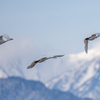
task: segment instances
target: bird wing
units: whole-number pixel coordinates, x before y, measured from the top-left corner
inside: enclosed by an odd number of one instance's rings
[[[96,35],[96,34],[92,34],[91,37],[97,36]]]
[[[88,40],[85,39],[84,41],[85,45],[85,51],[87,54],[88,50]]]
[[[40,57],[39,62],[43,62],[48,59],[50,58],[44,57],[42,58],[41,59]]]
[[[100,33],[94,33],[98,36],[100,36]]]
[[[61,55],[56,55],[52,57],[54,58],[61,57],[65,55],[65,54]]]
[[[3,37],[7,39],[8,40],[11,38],[5,33],[4,35],[3,33]]]
[[[0,36],[0,43],[4,42],[3,37],[2,39],[3,36],[4,35]]]
[[[28,66],[27,69],[34,67],[39,61],[40,60],[37,60],[33,62],[32,61],[31,65]]]

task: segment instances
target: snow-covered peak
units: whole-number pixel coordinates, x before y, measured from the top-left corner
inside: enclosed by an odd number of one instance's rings
[[[68,55],[67,59],[63,59],[66,65],[64,66],[67,66],[62,68],[65,68],[65,72],[64,72],[56,77],[51,79],[52,80],[49,80],[46,84],[47,87],[52,88],[59,89],[63,91],[70,91],[74,93],[76,95],[83,97],[88,97],[92,98],[96,100],[99,100],[100,98],[99,93],[100,95],[100,91],[98,91],[100,88],[99,89],[100,77],[100,47],[96,47],[88,51],[90,53],[86,54],[87,53],[83,52],[76,54],[72,54]]]

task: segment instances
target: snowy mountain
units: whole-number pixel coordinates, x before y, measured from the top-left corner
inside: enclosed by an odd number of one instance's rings
[[[78,54],[74,55],[69,55],[69,60],[67,65],[66,63],[66,68],[67,70],[65,72],[58,76],[54,78],[53,78],[47,82],[46,86],[50,88],[57,89],[64,91],[69,91],[80,97],[86,97],[93,98],[95,100],[99,100],[100,98],[100,69],[100,49],[94,50],[96,49],[91,49],[93,50],[90,50],[88,55],[86,55],[83,53]]]
[[[72,94],[73,93],[68,92],[64,92],[57,90],[51,90],[45,87],[41,82],[37,81],[26,80],[18,77],[10,77],[6,79],[2,78],[4,79],[0,79],[0,100],[91,100],[93,99],[83,98],[85,99],[77,97]]]
[[[34,46],[26,39],[26,40],[21,41],[9,42],[5,44],[0,46],[0,78],[5,78],[11,76],[18,76],[27,79],[36,80],[40,81],[46,85],[46,87],[55,89],[59,89],[63,91],[69,91],[76,95],[80,97],[87,97],[92,98],[96,100],[99,100],[100,98],[99,93],[100,95],[100,85],[99,87],[100,79],[100,47],[96,46],[95,48],[88,51],[88,55],[84,52],[79,53],[77,54],[65,55],[64,57],[55,59],[51,59],[39,64],[35,64],[37,65],[35,67],[31,69],[27,69],[27,66],[32,62],[40,57],[49,56],[53,56],[52,54],[48,55],[38,49],[38,47]]]

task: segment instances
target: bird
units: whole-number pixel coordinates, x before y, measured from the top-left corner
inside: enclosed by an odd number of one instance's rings
[[[7,35],[6,33],[0,36],[0,45],[11,40],[13,40],[13,38],[10,38],[9,35]],[[7,40],[2,39],[5,38]]]
[[[63,55],[56,55],[52,57],[44,57],[34,61],[26,68],[28,69],[33,67],[38,63],[40,63],[52,58],[55,58],[65,56]]]
[[[100,33],[96,33],[92,35],[91,36],[84,39],[85,47],[85,52],[88,53],[88,41],[91,41],[99,37],[100,35]]]

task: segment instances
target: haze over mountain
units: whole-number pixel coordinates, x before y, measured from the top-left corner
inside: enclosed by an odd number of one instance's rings
[[[69,91],[78,96],[83,97],[87,97],[92,98],[96,100],[100,99],[100,95],[99,97],[100,91],[99,85],[100,81],[100,73],[99,75],[100,69],[100,47],[98,47],[99,44],[92,49],[88,51],[88,54],[85,53],[85,51],[81,52],[82,53],[66,55],[64,57],[56,59],[52,59],[37,65],[33,68],[28,70],[27,67],[31,62],[37,59],[42,56],[51,56],[51,54],[54,55],[55,51],[50,54],[49,55],[50,51],[48,53],[42,50],[39,50],[39,48],[31,43],[30,40],[26,39],[19,41],[10,42],[6,44],[0,46],[0,56],[1,54],[0,61],[0,76],[1,78],[5,77],[14,76],[19,76],[23,78],[28,79],[37,80],[42,82],[49,88],[59,89],[63,91]]]

